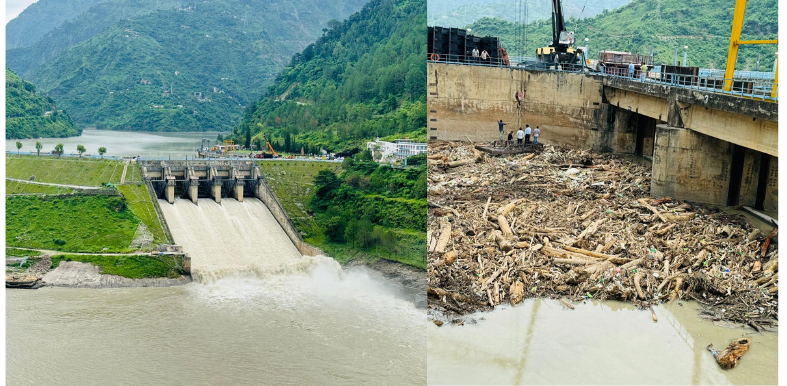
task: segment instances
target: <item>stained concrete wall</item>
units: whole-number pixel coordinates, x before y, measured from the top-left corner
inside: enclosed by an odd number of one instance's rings
[[[506,127],[506,131],[517,131],[517,121],[523,128],[527,123],[532,127],[539,126],[541,130],[540,142],[551,144],[585,148],[594,147],[600,148],[602,135],[608,122],[607,106],[603,104],[601,82],[598,77],[588,75],[524,70],[511,68],[472,66],[437,63],[428,63],[428,135],[430,139],[453,140],[491,141],[498,138],[497,118],[512,123]],[[518,91],[523,91],[525,95],[520,114],[515,96]],[[609,138],[606,143],[615,142]]]
[[[768,181],[765,189],[765,199],[763,203],[763,210],[778,210],[778,157],[770,156],[768,176]]]
[[[301,254],[308,256],[315,256],[324,254],[324,252],[304,242],[297,230],[290,221],[289,217],[284,209],[281,205],[273,192],[262,179],[255,189],[254,195],[263,202]]]
[[[656,129],[651,186],[651,195],[656,196],[668,196],[701,203],[726,204],[728,193],[732,147],[730,143],[686,129],[663,125],[657,125]]]

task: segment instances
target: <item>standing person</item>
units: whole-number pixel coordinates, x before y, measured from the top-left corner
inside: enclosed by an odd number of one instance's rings
[[[472,53],[473,62],[476,63],[478,63],[479,51],[477,48],[473,48]]]
[[[506,122],[505,124],[502,120],[498,119],[499,133],[499,139],[502,141],[504,137],[504,126],[510,123]]]
[[[489,55],[486,50],[483,50],[480,55],[481,55],[481,59],[485,61],[488,59],[489,59]]]
[[[517,143],[521,145],[522,143],[522,141],[525,135],[524,132],[521,127],[520,127],[517,133]]]
[[[536,127],[533,132],[534,138],[534,143],[537,144],[538,144],[539,137],[540,135],[540,131],[539,126],[536,126]]]
[[[510,131],[508,135],[507,139],[509,142],[513,140],[513,131]]]
[[[628,67],[628,76],[629,78],[633,78],[634,77],[634,73],[635,65],[632,63],[630,63]]]
[[[640,75],[642,81],[645,81],[647,77],[648,67],[646,64],[643,64],[640,69],[641,73]]]
[[[531,130],[532,130],[529,125],[526,125],[526,127],[524,131],[525,141],[525,143],[529,143],[530,141]]]

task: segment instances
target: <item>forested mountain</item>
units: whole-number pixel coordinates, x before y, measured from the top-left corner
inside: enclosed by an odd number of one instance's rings
[[[445,0],[429,0],[430,11],[427,25],[433,26],[454,27],[462,28],[482,18],[495,18],[513,22],[525,20],[529,22],[540,20],[550,20],[552,13],[551,1],[547,0],[532,1],[518,0],[498,0],[478,2],[461,5],[455,1]],[[562,0],[564,17],[585,18],[596,16],[606,10],[612,10],[627,4],[633,0],[612,0],[591,2],[586,0]],[[454,6],[444,12],[437,14],[431,12],[432,5],[442,4],[447,3]],[[524,3],[528,3],[525,9]]]
[[[45,95],[38,93],[34,85],[23,80],[10,70],[6,68],[6,86],[5,90],[6,96],[6,139],[16,139],[46,137],[60,137],[75,136],[81,134],[67,113],[58,110],[53,101]]]
[[[649,54],[653,50],[657,63],[672,63],[675,48],[678,48],[678,60],[682,61],[684,46],[688,46],[688,65],[720,69],[725,69],[735,2],[728,0],[636,0],[614,11],[606,11],[593,18],[567,20],[567,29],[575,31],[577,42],[583,42],[585,38],[589,38],[590,58],[598,58],[598,50],[624,50]],[[741,39],[776,39],[778,34],[777,0],[748,0]],[[516,42],[516,25],[503,20],[486,18],[469,26],[475,35],[501,36],[504,45],[510,53],[518,54],[520,45]],[[777,47],[773,45],[740,46],[736,68],[740,70],[754,70],[758,52],[762,55],[760,70],[771,71]],[[527,25],[527,41],[525,45],[525,56],[534,56],[536,48],[547,45],[551,40],[551,20],[544,20]]]
[[[6,24],[6,50],[29,46],[39,40],[43,35],[65,22],[76,17],[102,0],[38,0],[29,6],[15,18]]]
[[[426,22],[426,3],[422,0],[374,0],[343,23],[337,23],[322,37],[295,56],[267,92],[266,97],[248,109],[235,134],[236,140],[259,142],[263,134],[283,150],[297,152],[304,146],[308,152],[317,152],[320,148],[336,151],[350,147],[365,146],[365,140],[378,136],[410,137],[426,141]]]
[[[13,33],[24,37],[28,31],[36,32],[43,31],[40,35],[36,33],[29,34],[38,38],[19,48],[7,45],[6,65],[23,77],[27,77],[33,71],[62,52],[96,35],[122,20],[151,13],[158,9],[172,8],[183,2],[179,0],[100,0],[79,0],[70,5],[68,1],[60,0],[41,0],[23,11],[13,22],[20,19],[26,20],[32,17],[38,17],[48,21],[60,20],[61,22],[45,31],[32,23],[25,23],[12,29]],[[40,11],[39,2],[46,1],[47,7]],[[68,18],[60,18],[59,14],[76,14]],[[54,24],[45,21],[44,25]]]
[[[238,121],[246,104],[259,97],[260,91],[270,85],[277,72],[286,65],[288,58],[316,39],[330,20],[343,18],[362,6],[365,0],[330,1],[326,0],[214,0],[182,5],[119,21],[94,36],[66,50],[36,69],[27,76],[67,110],[78,124],[105,129],[156,131],[189,131],[230,130]]]

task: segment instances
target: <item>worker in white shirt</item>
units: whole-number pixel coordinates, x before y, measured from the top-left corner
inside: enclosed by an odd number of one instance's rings
[[[540,135],[540,131],[539,126],[536,126],[536,127],[533,132],[534,138],[534,143],[537,144],[538,144],[538,140]]]
[[[525,136],[524,132],[521,127],[520,127],[517,133],[517,143],[521,145],[524,137]]]
[[[526,127],[524,131],[525,139],[525,143],[529,143],[530,141],[531,130],[532,130],[529,125],[526,125]]]

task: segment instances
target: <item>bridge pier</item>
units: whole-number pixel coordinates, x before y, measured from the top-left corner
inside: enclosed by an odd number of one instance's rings
[[[175,178],[172,176],[167,176],[166,179],[167,186],[166,187],[166,199],[169,204],[174,204],[175,192]]]
[[[221,189],[222,187],[221,180],[215,179],[212,182],[211,190],[211,194],[214,199],[216,203],[221,203]]]
[[[189,182],[188,193],[189,197],[194,204],[198,204],[198,180],[196,179],[190,179]]]
[[[236,182],[234,190],[234,197],[237,201],[241,202],[243,201],[244,189],[244,181],[241,179],[237,179]]]

